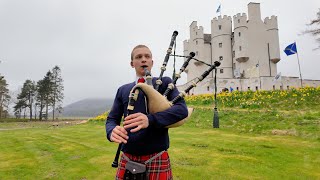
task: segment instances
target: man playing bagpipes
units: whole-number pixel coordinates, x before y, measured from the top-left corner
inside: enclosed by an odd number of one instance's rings
[[[172,179],[172,172],[168,153],[169,143],[168,127],[166,127],[185,119],[188,115],[187,107],[183,98],[180,99],[167,109],[160,112],[152,113],[148,108],[148,103],[157,103],[155,99],[148,99],[146,95],[143,91],[139,91],[136,99],[127,97],[132,97],[132,89],[138,83],[145,83],[146,79],[146,72],[151,72],[153,65],[152,53],[148,47],[144,45],[138,45],[132,50],[130,66],[136,70],[136,81],[122,86],[118,90],[111,110],[107,118],[106,127],[107,137],[109,141],[122,144],[121,149],[122,153],[120,163],[117,167],[116,179],[140,179],[161,180]],[[170,77],[162,77],[161,85],[156,88],[161,95],[166,91],[167,87],[172,81]],[[179,92],[175,86],[166,98],[170,101],[179,95]],[[148,82],[152,81],[151,86],[156,87],[157,78],[153,78]],[[132,99],[134,99],[134,108],[129,108]],[[120,126],[121,118],[124,117],[123,126]]]

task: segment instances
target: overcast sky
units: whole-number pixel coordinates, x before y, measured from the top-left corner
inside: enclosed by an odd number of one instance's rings
[[[0,0],[0,73],[5,76],[11,91],[17,91],[23,84],[26,79],[37,81],[43,78],[47,71],[57,65],[61,68],[65,91],[64,105],[86,98],[102,97],[107,98],[113,98],[118,87],[123,84],[133,81],[135,75],[134,70],[129,66],[131,49],[138,44],[145,44],[149,46],[153,53],[154,64],[153,75],[158,76],[173,31],[177,30],[179,34],[177,38],[177,54],[182,54],[183,40],[189,39],[189,27],[192,21],[197,21],[199,26],[203,26],[205,33],[210,33],[211,19],[217,16],[216,11],[220,1],[212,0],[163,0],[159,1],[145,0],[126,1],[122,0],[115,1],[97,0]],[[303,79],[320,79],[319,69],[320,65],[320,50],[316,51],[311,50],[318,46],[313,37],[306,35],[299,35],[306,28],[306,24],[315,18],[320,5],[320,0],[257,0],[253,2],[261,3],[262,18],[273,15],[278,16],[279,32],[281,55],[281,60],[278,64],[278,71],[284,76],[299,76],[297,60],[295,55],[287,57],[282,50],[289,44],[296,41],[299,54]],[[222,0],[222,15],[228,15],[232,16],[238,13],[247,13],[247,4],[251,1],[245,0]],[[169,63],[166,75],[172,75],[172,67]],[[178,84],[186,82],[185,76]]]

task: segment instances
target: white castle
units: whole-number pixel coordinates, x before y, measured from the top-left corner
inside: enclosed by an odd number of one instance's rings
[[[234,15],[233,19],[229,16],[218,17],[211,20],[211,34],[204,34],[204,30],[202,26],[197,26],[197,22],[193,21],[190,26],[190,39],[183,42],[184,46],[184,55],[188,56],[190,52],[195,52],[196,58],[212,65],[214,61],[220,61],[221,65],[217,69],[217,86],[218,92],[226,88],[242,91],[251,90],[255,91],[260,90],[288,89],[291,87],[301,87],[301,80],[297,77],[283,77],[275,78],[277,74],[277,64],[280,60],[280,53],[278,27],[277,16],[266,17],[263,22],[261,19],[260,3],[248,3],[248,17],[245,13]],[[188,67],[185,71],[187,74],[187,83],[178,87],[181,90],[188,86],[191,82],[209,68],[207,65],[195,61],[191,61]],[[214,73],[212,72],[207,78],[200,83],[196,88],[192,89],[190,93],[195,94],[209,93],[213,92],[214,84]],[[320,80],[302,80],[302,86],[320,86]]]

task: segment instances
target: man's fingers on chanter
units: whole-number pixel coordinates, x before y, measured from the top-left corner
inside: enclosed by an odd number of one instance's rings
[[[113,134],[113,136],[115,140],[114,141],[119,143],[123,142],[126,143],[126,140],[117,134]]]
[[[140,125],[135,128],[130,130],[130,132],[132,132],[133,133],[138,131],[141,130],[142,127]]]
[[[127,139],[127,133],[125,129],[121,127],[120,129],[116,129],[115,134],[120,137]]]
[[[121,141],[117,139],[114,135],[111,135],[111,141],[118,143],[122,142]]]
[[[122,127],[121,126],[118,130],[124,134],[127,134],[127,131]]]
[[[128,125],[136,122],[139,120],[139,117],[134,118],[129,120],[124,121],[124,125]]]
[[[126,117],[125,120],[134,118],[140,115],[142,113],[133,113],[135,114],[131,114]]]
[[[129,128],[135,127],[139,125],[141,123],[139,122],[134,122],[136,123],[132,123],[124,126],[126,129]],[[132,132],[132,131],[131,130],[131,132]]]

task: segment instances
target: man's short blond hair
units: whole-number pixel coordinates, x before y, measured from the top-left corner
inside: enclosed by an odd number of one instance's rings
[[[150,48],[148,46],[140,44],[140,45],[135,46],[132,51],[131,54],[131,61],[132,61],[134,57],[133,56],[134,49],[135,50],[139,48],[148,48],[150,50],[151,56],[152,54]]]

